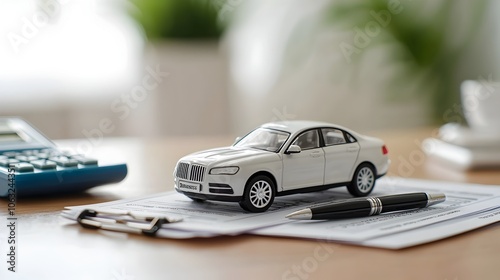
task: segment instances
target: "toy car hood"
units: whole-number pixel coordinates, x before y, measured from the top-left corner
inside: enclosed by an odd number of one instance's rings
[[[273,152],[249,148],[240,148],[231,146],[229,147],[217,148],[198,152],[189,155],[182,158],[180,161],[196,162],[197,163],[207,165],[211,165],[228,164],[236,166],[247,160],[254,160],[261,157],[277,157],[278,155]]]

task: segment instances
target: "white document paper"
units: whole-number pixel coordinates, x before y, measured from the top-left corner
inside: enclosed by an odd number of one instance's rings
[[[289,213],[315,203],[329,202],[340,198],[345,199],[351,196],[344,190],[333,190],[320,193],[313,193],[282,197],[276,198],[274,204],[264,213],[247,213],[236,203],[230,203],[206,201],[202,203],[196,202],[177,192],[167,192],[140,198],[120,200],[111,202],[75,207],[68,207],[61,216],[75,220],[83,209],[90,209],[98,211],[129,211],[140,216],[165,216],[175,218],[183,218],[182,222],[167,224],[162,227],[166,230],[161,230],[157,235],[161,237],[179,238],[208,237],[218,235],[235,235],[245,233],[257,229],[286,223],[291,221],[283,217]]]
[[[341,220],[296,221],[275,227],[253,231],[257,234],[320,239],[334,241],[351,242],[373,246],[377,244],[364,242],[382,236],[386,236],[417,229],[434,224],[490,210],[494,210],[500,208],[500,187],[488,187],[477,185],[454,184],[431,181],[408,180],[390,178],[389,180],[381,180],[377,188],[385,190],[397,188],[401,192],[413,192],[420,191],[445,193],[447,197],[445,202],[426,208],[400,212],[388,213],[376,216],[361,218]],[[483,224],[479,226],[488,224],[486,220],[482,220]],[[436,232],[430,231],[431,236]]]
[[[82,209],[103,210],[107,211],[120,210],[130,211],[136,214],[182,218],[182,222],[164,225],[156,235],[160,237],[174,238],[210,237],[220,235],[235,235],[245,233],[265,235],[320,239],[341,242],[347,242],[361,245],[397,249],[429,242],[471,230],[500,220],[500,187],[395,178],[387,177],[379,180],[372,195],[376,196],[412,192],[444,192],[447,197],[445,202],[426,208],[408,211],[389,213],[371,217],[341,220],[315,221],[299,221],[286,219],[284,215],[309,206],[351,197],[344,188],[336,188],[327,191],[281,197],[277,197],[272,207],[266,212],[257,214],[244,212],[237,203],[210,202],[198,203],[180,194],[173,192],[162,193],[151,196],[69,208],[63,212],[63,217],[75,220]]]
[[[482,212],[469,216],[465,216],[455,219],[446,221],[412,230],[363,241],[359,245],[392,249],[400,249],[426,243],[435,241],[459,234],[481,227],[500,221],[500,209],[496,208],[488,211]]]

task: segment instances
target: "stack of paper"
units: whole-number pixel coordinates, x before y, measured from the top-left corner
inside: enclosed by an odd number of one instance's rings
[[[389,213],[371,217],[331,221],[299,221],[286,219],[285,215],[297,210],[317,204],[350,198],[345,188],[338,188],[318,193],[300,194],[276,198],[272,207],[265,213],[245,213],[236,203],[210,202],[198,203],[174,192],[168,192],[142,198],[122,200],[98,204],[73,207],[69,207],[62,213],[63,217],[75,220],[83,209],[93,209],[99,211],[130,211],[138,215],[163,216],[175,218],[183,218],[182,222],[163,225],[156,236],[167,238],[180,238],[209,237],[223,235],[251,234],[320,239],[329,241],[395,249],[403,248],[438,240],[496,222],[500,220],[500,187],[479,185],[450,183],[386,177],[378,181],[372,196],[412,192],[444,192],[447,197],[445,202],[426,208],[408,211]]]

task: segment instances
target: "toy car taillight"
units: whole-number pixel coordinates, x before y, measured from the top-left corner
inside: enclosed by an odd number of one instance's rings
[[[388,154],[388,150],[386,146],[387,145],[383,145],[382,147],[382,151],[383,155],[384,155]]]

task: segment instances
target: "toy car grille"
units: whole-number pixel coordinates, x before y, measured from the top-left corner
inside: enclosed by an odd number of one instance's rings
[[[176,176],[179,178],[189,180],[191,181],[202,182],[204,178],[205,169],[206,169],[204,166],[195,164],[191,165],[187,163],[182,162],[178,164],[177,169]]]
[[[190,180],[193,181],[199,181],[199,182],[203,181],[205,171],[205,167],[200,165],[194,165],[194,163],[191,167],[190,176]]]
[[[188,176],[189,164],[181,162],[181,163],[178,164],[177,169],[176,175],[178,178],[187,179],[188,179]]]

